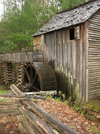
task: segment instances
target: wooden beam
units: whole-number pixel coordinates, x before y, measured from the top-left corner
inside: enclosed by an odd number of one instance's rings
[[[22,112],[20,113],[22,113],[26,116],[24,117],[27,117],[38,130],[41,131],[40,127],[41,129],[42,127],[43,132],[45,132],[47,134],[54,134],[54,133],[51,127],[48,125],[38,117],[33,114],[30,112],[26,110],[24,110],[21,108],[18,109]]]
[[[20,96],[16,95],[18,96],[14,95],[0,95],[0,100],[3,100],[1,99],[6,100],[12,100],[10,99],[15,100],[30,100],[37,101],[42,100],[46,100],[46,97],[44,96],[24,96],[20,95],[22,96],[18,95]]]
[[[26,130],[28,133],[29,134],[43,134],[38,130],[37,129],[37,128],[30,123],[25,117],[24,115],[21,115],[17,116],[18,119],[22,125]]]
[[[17,109],[10,109],[4,110],[6,109],[0,109],[0,114],[13,114],[20,115],[22,113]]]
[[[1,102],[0,100],[0,107],[5,107],[9,106],[18,107],[20,105],[15,103],[17,102]]]
[[[34,92],[28,92],[23,94],[26,95],[40,95],[44,94],[49,95],[54,95],[52,94],[56,95],[57,93],[57,91],[55,90],[53,91],[46,91]]]
[[[31,81],[32,83],[31,78],[28,71],[25,69],[25,72],[27,76],[29,83],[31,83]]]
[[[33,111],[40,117],[44,118],[48,123],[50,123],[51,126],[55,128],[62,134],[67,134],[65,133],[74,134],[78,134],[73,130],[69,128],[69,127],[65,125],[57,119],[46,112],[37,105],[36,104],[31,102],[32,101],[29,101],[25,103],[29,105],[27,106],[30,106]]]

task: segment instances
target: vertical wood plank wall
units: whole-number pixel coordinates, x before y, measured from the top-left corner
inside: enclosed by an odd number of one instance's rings
[[[89,48],[88,53],[88,66],[89,70],[88,75],[89,79],[88,77],[88,81],[89,85],[88,83],[89,100],[98,96],[100,96],[100,10],[96,13],[89,19],[88,24],[88,33],[89,37],[88,38],[89,46],[88,50]]]
[[[42,35],[38,36],[37,36],[33,38],[34,50],[39,51],[41,50],[42,44]]]
[[[59,30],[53,32],[47,33],[44,36],[44,41],[46,45],[46,58],[52,68],[55,72],[57,80],[58,87],[58,91],[59,90],[63,91],[64,94],[65,92],[67,96],[72,95],[76,98],[80,99],[86,99],[86,49],[87,51],[86,46],[87,39],[85,33],[86,29],[85,24],[81,24],[80,27],[80,39],[70,40],[69,32],[70,32],[69,28],[67,28]]]

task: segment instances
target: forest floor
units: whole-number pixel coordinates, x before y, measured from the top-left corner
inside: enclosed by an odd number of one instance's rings
[[[21,128],[19,129],[20,124],[16,116],[17,115],[11,114],[7,114],[9,115],[0,115],[0,134],[28,134],[25,132],[21,132],[21,129],[20,131]]]
[[[23,130],[23,128],[19,122],[15,114],[0,114],[0,134],[27,134],[25,130],[24,128]],[[9,85],[6,85],[0,84],[0,94],[9,94],[9,89],[10,91]],[[6,110],[9,109],[9,106],[7,107],[2,108]],[[6,100],[0,100],[1,102],[5,102],[6,104]]]
[[[38,102],[38,105],[42,108],[47,112],[59,120],[66,125],[73,129],[80,134],[100,134],[100,122],[92,121],[91,121],[87,119],[82,115],[78,114],[75,110],[63,102],[58,101],[53,99],[47,99],[46,101]]]
[[[72,108],[63,102],[61,102],[52,98],[49,98],[45,101],[39,101],[38,104],[40,107],[53,116],[68,126],[73,129],[80,134],[100,134],[100,122],[95,121],[91,121],[87,119],[82,115],[78,113]],[[11,114],[7,114],[9,115],[0,115],[0,134],[28,134],[24,131],[21,131],[21,129],[19,129],[20,124],[16,116],[17,115]],[[9,86],[8,87],[6,86],[0,85],[0,89],[2,88],[4,90],[8,88]]]

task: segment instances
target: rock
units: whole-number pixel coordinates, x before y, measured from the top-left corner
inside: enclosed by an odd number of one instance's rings
[[[100,119],[100,115],[96,115],[98,116],[95,118]]]
[[[12,131],[8,134],[14,134],[14,131]]]

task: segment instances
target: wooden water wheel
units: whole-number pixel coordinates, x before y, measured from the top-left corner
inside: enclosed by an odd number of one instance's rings
[[[30,64],[26,65],[25,70],[25,75],[24,82],[28,84],[28,88],[29,87],[31,91],[40,91],[51,90],[55,90],[57,89],[56,80],[55,76],[52,70],[49,65],[42,62],[35,62],[34,64]]]

